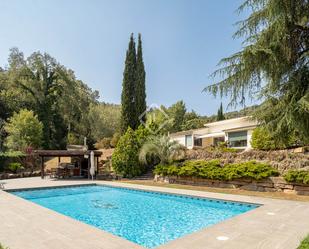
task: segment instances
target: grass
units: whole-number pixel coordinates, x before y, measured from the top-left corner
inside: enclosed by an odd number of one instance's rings
[[[309,249],[309,234],[302,242],[301,245],[296,249]]]
[[[264,192],[250,191],[237,189],[219,188],[199,186],[186,185],[176,184],[172,184],[155,182],[152,180],[126,180],[128,179],[120,181],[123,182],[133,184],[137,184],[150,186],[154,186],[171,188],[182,189],[193,190],[211,192],[229,194],[241,195],[252,196],[268,198],[278,199],[309,202],[309,196],[304,196],[300,195],[290,194],[279,192]]]

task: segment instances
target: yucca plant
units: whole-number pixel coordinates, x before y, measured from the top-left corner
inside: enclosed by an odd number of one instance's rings
[[[147,156],[154,156],[159,158],[160,162],[160,164],[167,164],[173,161],[174,160],[180,159],[184,157],[185,147],[178,143],[177,141],[171,140],[168,136],[164,135],[164,136],[157,137],[159,136],[151,136],[143,145],[140,151],[139,156],[139,160],[143,163],[147,163]]]

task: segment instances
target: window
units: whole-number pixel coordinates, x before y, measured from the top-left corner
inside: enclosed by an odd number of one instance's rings
[[[237,132],[229,132],[228,134],[228,138],[229,146],[232,147],[247,147],[247,131],[241,131]]]
[[[201,147],[202,145],[202,138],[194,138],[194,146],[198,146]]]
[[[185,143],[186,147],[191,147],[192,145],[192,135],[186,135],[185,138]]]

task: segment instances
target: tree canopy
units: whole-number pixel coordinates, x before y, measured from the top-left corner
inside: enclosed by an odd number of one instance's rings
[[[284,140],[288,134],[296,133],[304,142],[308,142],[309,138],[309,27],[309,2],[305,0],[246,0],[239,8],[239,12],[249,9],[251,13],[248,18],[238,23],[238,29],[233,37],[243,38],[243,49],[229,57],[222,59],[218,70],[214,72],[213,77],[222,77],[224,78],[205,88],[205,90],[211,92],[215,95],[230,96],[232,105],[244,104],[247,97],[263,100],[263,104],[254,112],[255,116],[267,129],[271,131],[278,140]]]

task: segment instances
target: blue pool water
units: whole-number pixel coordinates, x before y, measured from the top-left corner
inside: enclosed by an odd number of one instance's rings
[[[255,205],[195,198],[152,192],[147,192],[129,189],[104,186],[93,185],[91,186],[85,186],[29,190],[12,192],[13,194],[88,224],[146,247],[151,248],[155,247],[182,236],[199,230],[258,207]]]

